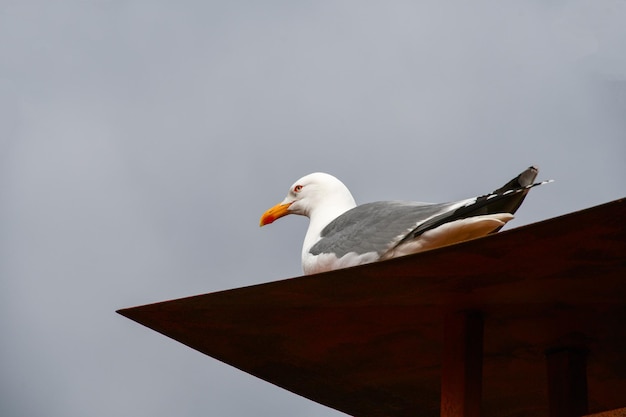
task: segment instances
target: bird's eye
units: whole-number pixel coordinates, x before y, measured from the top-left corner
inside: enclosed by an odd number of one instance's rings
[[[302,185],[297,185],[295,186],[293,191],[296,193],[300,192],[302,188]]]

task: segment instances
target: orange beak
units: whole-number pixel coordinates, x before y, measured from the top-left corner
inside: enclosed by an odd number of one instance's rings
[[[261,216],[260,223],[261,227],[265,225],[273,223],[277,219],[286,215],[290,214],[289,208],[292,203],[287,203],[285,204],[281,203],[269,209]]]

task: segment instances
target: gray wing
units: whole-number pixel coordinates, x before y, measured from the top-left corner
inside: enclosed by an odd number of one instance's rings
[[[436,216],[449,211],[456,203],[448,203],[434,204],[411,202],[389,201],[384,201],[364,204],[351,209],[334,220],[324,228],[321,234],[322,239],[310,249],[310,253],[317,255],[324,253],[333,253],[339,258],[350,252],[361,254],[370,252],[383,253],[422,223]]]
[[[416,238],[427,231],[438,227],[445,223],[474,216],[498,213],[514,213],[522,203],[530,188],[549,182],[532,183],[536,177],[538,171],[536,167],[531,167],[492,193],[471,199],[454,202],[435,204],[411,202],[395,202],[391,201],[370,203],[355,207],[337,218],[324,228],[321,234],[322,238],[311,248],[310,253],[317,255],[324,253],[333,253],[339,258],[350,252],[360,254],[375,252],[381,255],[389,249]]]

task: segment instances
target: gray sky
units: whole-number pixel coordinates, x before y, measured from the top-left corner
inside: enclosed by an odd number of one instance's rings
[[[556,182],[532,191],[510,228],[626,197],[626,2],[622,0],[423,2],[312,1],[222,2],[200,1],[6,1],[0,2],[0,339],[0,415],[8,417],[213,416],[338,416],[342,414],[289,393],[203,355],[114,313],[116,309],[270,281],[300,275],[300,250],[307,219],[289,217],[261,230],[257,223],[262,212],[282,199],[293,181],[312,171],[327,171],[343,179],[359,202],[399,198],[439,202],[469,197],[496,189],[532,163],[541,166],[540,179],[554,178]]]

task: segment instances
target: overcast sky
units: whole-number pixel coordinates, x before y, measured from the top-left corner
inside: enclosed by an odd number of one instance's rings
[[[263,211],[282,200],[292,182],[311,171],[327,171],[343,179],[359,202],[394,199],[440,202],[475,196],[495,189],[533,163],[541,168],[539,178],[557,182],[533,190],[507,229],[626,197],[626,4],[625,0],[519,1],[227,1],[0,1],[0,396],[0,415],[7,417],[42,416],[51,417],[339,416],[343,415],[236,370],[114,313],[116,309],[298,276],[306,219],[291,216],[261,230],[257,223]]]

